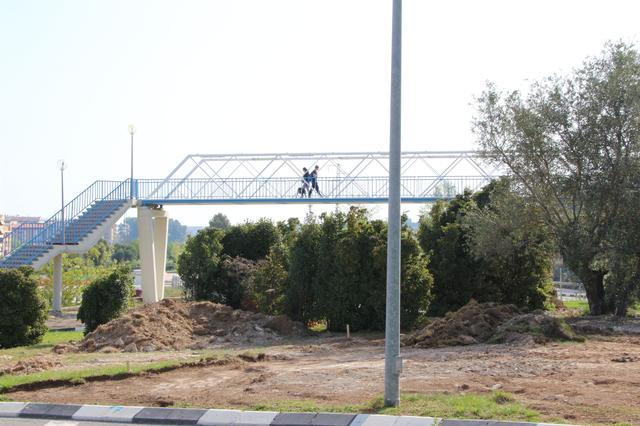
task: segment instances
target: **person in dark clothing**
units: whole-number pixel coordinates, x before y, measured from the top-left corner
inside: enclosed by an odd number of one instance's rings
[[[311,188],[310,187],[312,180],[311,174],[309,173],[307,168],[303,168],[303,172],[304,172],[302,180],[302,185],[298,190],[298,194],[302,197],[304,197],[308,195],[310,197]]]
[[[318,195],[322,197],[322,195],[319,189],[318,182],[318,175],[319,167],[317,164],[314,169],[310,174],[311,178],[311,188],[309,191],[309,198],[314,189],[315,189]]]

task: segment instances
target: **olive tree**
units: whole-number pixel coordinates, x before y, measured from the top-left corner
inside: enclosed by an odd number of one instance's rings
[[[505,166],[518,191],[538,207],[544,220],[553,232],[564,260],[585,286],[591,314],[604,314],[612,310],[605,293],[605,277],[616,263],[601,261],[609,247],[620,245],[612,241],[611,231],[617,227],[626,207],[627,193],[638,187],[638,173],[640,153],[640,58],[632,46],[620,43],[607,45],[600,56],[587,59],[581,67],[564,76],[553,76],[533,84],[528,93],[518,91],[502,92],[491,84],[477,100],[477,111],[474,121],[474,132],[487,160]]]

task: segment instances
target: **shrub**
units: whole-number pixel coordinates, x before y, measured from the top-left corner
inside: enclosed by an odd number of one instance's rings
[[[253,277],[256,267],[256,263],[250,260],[239,257],[232,258],[224,254],[219,265],[219,273],[215,280],[215,287],[211,301],[228,305],[235,309],[255,310],[255,303],[251,298],[248,290],[253,287]]]
[[[501,179],[490,183],[473,195],[469,190],[448,202],[438,202],[429,214],[422,217],[418,234],[421,246],[431,257],[430,267],[435,280],[434,299],[430,306],[430,314],[439,316],[463,306],[473,299],[482,302],[494,302],[513,305],[530,310],[544,308],[552,293],[551,270],[553,255],[553,238],[545,224],[540,219],[539,212],[513,191],[508,180]]]
[[[94,281],[84,289],[80,308],[76,317],[85,324],[85,334],[95,330],[99,325],[104,324],[118,317],[126,311],[129,306],[130,300],[134,292],[133,279],[130,269],[127,267],[119,267],[112,270],[109,274]]]
[[[346,213],[338,212],[321,215],[319,224],[312,220],[303,225],[300,233],[293,243],[291,249],[289,273],[285,295],[285,311],[294,319],[306,321],[326,321],[328,330],[344,331],[347,324],[353,330],[383,330],[385,325],[386,261],[387,227],[383,221],[369,219],[367,209],[353,207]],[[429,305],[433,280],[428,268],[428,261],[411,230],[404,224],[402,232],[401,285],[401,328],[406,329],[413,327],[424,315]]]
[[[269,219],[260,219],[257,223],[248,222],[243,224],[230,227],[226,232],[222,239],[223,253],[231,257],[240,257],[255,261],[265,258],[268,254],[271,247],[278,242],[280,237],[278,229]]]
[[[185,244],[183,252],[179,255],[177,263],[177,269],[180,276],[183,281],[186,294],[188,299],[193,300],[216,300],[217,294],[218,293],[216,279],[219,274],[219,267],[222,248],[221,240],[224,234],[223,231],[217,228],[208,227],[201,230],[194,236],[188,238]]]
[[[31,268],[21,268],[16,270],[0,270],[0,287],[2,291],[0,295],[0,347],[6,348],[39,343],[47,329],[45,324],[47,317],[47,305],[44,299],[40,294],[37,287],[37,283]]]
[[[278,244],[272,247],[265,260],[258,262],[254,277],[254,281],[253,296],[259,311],[265,313],[272,315],[279,315],[284,313],[284,292],[288,285],[289,278],[286,248],[283,244]]]

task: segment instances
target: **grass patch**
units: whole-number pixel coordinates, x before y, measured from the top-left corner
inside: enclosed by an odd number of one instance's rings
[[[0,356],[10,356],[10,362],[15,362],[32,356],[50,353],[53,347],[58,344],[68,342],[72,340],[80,340],[83,336],[83,332],[69,331],[48,331],[43,337],[42,343],[40,343],[28,346],[23,346],[7,349],[0,349]]]
[[[154,371],[179,366],[185,362],[169,360],[151,363],[134,365],[119,365],[96,368],[91,368],[79,370],[51,370],[25,375],[8,375],[0,376],[0,392],[4,392],[17,386],[42,382],[50,382],[63,381],[78,384],[84,383],[88,378],[105,377],[115,377],[119,375],[134,375],[149,371]]]
[[[409,415],[446,418],[479,419],[536,421],[540,420],[539,413],[517,402],[511,394],[503,392],[495,392],[491,394],[434,394],[430,395],[416,394],[402,394],[400,408],[385,408],[381,397],[372,402],[372,407],[376,413],[394,415]]]
[[[563,304],[565,308],[579,311],[580,315],[587,315],[589,312],[589,306],[587,301],[579,300],[572,300],[570,301],[563,301]]]
[[[291,412],[324,412],[347,413],[368,412],[368,404],[351,404],[335,406],[336,405],[319,404],[315,401],[303,400],[282,400],[280,401],[274,401],[258,403],[250,406],[246,409],[257,411],[268,411]]]
[[[640,317],[640,302],[638,302],[628,308],[628,315],[631,316]]]
[[[181,287],[173,287],[165,286],[164,291],[164,296],[167,298],[181,298],[185,297],[185,292],[183,288]]]
[[[9,391],[13,388],[31,385],[35,387],[50,387],[59,384],[67,384],[78,385],[94,380],[127,378],[149,372],[163,372],[183,367],[194,366],[223,365],[235,360],[233,354],[220,349],[216,351],[204,351],[198,358],[164,360],[153,362],[128,362],[94,368],[50,370],[24,375],[6,375],[0,376],[0,394]],[[96,354],[72,354],[79,357],[78,361],[92,359],[88,357]],[[242,351],[247,354],[254,353],[251,351]],[[262,353],[256,350],[256,354]]]
[[[287,400],[264,402],[249,406],[248,409],[262,411],[307,412],[336,412],[423,416],[445,418],[505,420],[540,421],[539,413],[517,402],[511,394],[501,391],[488,394],[468,394],[464,395],[456,394],[402,394],[399,408],[385,408],[383,397],[379,397],[367,403],[344,405],[326,405],[306,400]]]

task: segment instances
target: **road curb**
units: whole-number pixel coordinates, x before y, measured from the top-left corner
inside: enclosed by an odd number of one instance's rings
[[[332,413],[284,413],[264,411],[250,411],[207,409],[194,409],[122,406],[52,404],[42,403],[0,402],[0,418],[30,418],[64,420],[109,422],[155,425],[241,426],[560,426],[551,424],[481,420],[438,419],[427,417]]]

